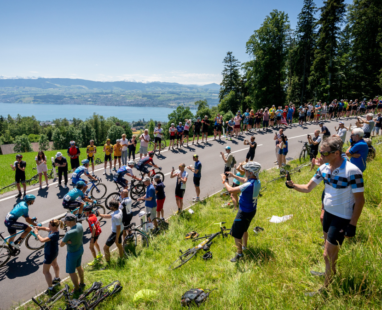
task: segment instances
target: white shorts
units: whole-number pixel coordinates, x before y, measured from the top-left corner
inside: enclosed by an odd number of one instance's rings
[[[47,172],[48,170],[47,165],[45,164],[39,164],[41,165],[37,165],[37,172],[40,173]]]

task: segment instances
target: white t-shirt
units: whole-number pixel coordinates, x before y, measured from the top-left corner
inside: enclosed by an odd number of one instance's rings
[[[346,138],[347,130],[346,128],[339,128],[337,132],[337,133],[344,143],[345,143]]]
[[[110,215],[112,216],[111,220],[112,226],[111,228],[113,233],[116,233],[117,231],[117,226],[121,226],[120,232],[122,233],[123,228],[122,219],[122,211],[119,209],[115,211]]]
[[[313,110],[313,106],[312,105],[308,105],[308,112],[311,112]]]
[[[119,209],[121,210],[125,209],[126,213],[126,214],[130,214],[132,211],[132,199],[129,197],[124,198],[122,199],[121,197],[119,198],[120,202]]]
[[[185,171],[185,169],[181,175],[181,170],[177,170],[176,173],[178,175],[177,178],[177,182],[180,183],[181,183],[181,189],[186,189],[186,183],[181,182],[180,179],[180,178],[185,179],[183,178],[188,178],[188,172]]]
[[[156,133],[155,137],[162,138],[163,132],[163,128],[155,128],[154,132]]]
[[[325,210],[329,213],[345,219],[351,219],[353,212],[353,207],[355,202],[353,193],[357,193],[364,192],[364,184],[362,172],[358,167],[348,161],[344,160],[340,167],[336,169],[332,172],[329,168],[328,164],[321,165],[317,170],[316,173],[311,180],[317,184],[324,180],[325,186],[325,194],[323,202]]]
[[[149,142],[144,141],[147,140],[148,141],[150,141],[150,137],[151,136],[142,134],[141,136],[142,138],[142,135],[145,140],[141,140],[140,139],[141,143],[141,146],[144,147],[148,147]]]
[[[43,163],[44,160],[47,161],[46,155],[45,158],[38,161],[38,163],[39,165]],[[35,158],[36,162],[38,160],[38,156],[36,156]]]
[[[122,146],[122,151],[126,151],[127,149],[128,139],[123,140],[122,138],[120,142],[120,143]]]
[[[184,126],[184,130],[189,131],[189,130],[191,126],[191,122],[186,122]]]

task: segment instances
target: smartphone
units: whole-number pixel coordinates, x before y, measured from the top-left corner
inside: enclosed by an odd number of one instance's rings
[[[172,168],[173,172],[175,170],[173,166]]]

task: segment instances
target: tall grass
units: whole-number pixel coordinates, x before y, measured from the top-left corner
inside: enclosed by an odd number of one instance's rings
[[[180,296],[191,287],[214,289],[203,309],[380,309],[382,305],[381,299],[382,277],[381,217],[382,147],[377,146],[377,159],[370,163],[364,175],[366,203],[359,221],[355,238],[345,241],[340,251],[338,263],[338,273],[326,294],[307,297],[304,293],[319,289],[323,284],[323,279],[312,276],[309,270],[324,271],[322,229],[320,220],[322,184],[309,194],[303,194],[286,188],[283,179],[266,184],[279,173],[275,170],[260,173],[261,180],[266,189],[258,202],[258,210],[249,230],[249,248],[243,261],[234,264],[229,261],[235,254],[234,240],[230,237],[226,238],[219,237],[215,239],[210,249],[213,254],[213,259],[208,261],[201,260],[202,252],[177,270],[169,270],[168,266],[180,255],[179,249],[185,250],[193,246],[193,241],[183,239],[187,232],[195,230],[202,235],[217,232],[220,227],[213,224],[225,220],[230,228],[236,213],[230,209],[221,207],[227,199],[216,195],[192,207],[195,213],[169,218],[170,227],[168,232],[153,239],[149,248],[119,264],[114,255],[112,261],[113,269],[102,271],[98,267],[85,269],[86,281],[88,285],[95,281],[101,281],[105,284],[117,279],[123,284],[124,288],[120,294],[101,305],[101,309],[179,309]],[[133,296],[142,289],[150,289],[158,292],[158,296],[151,301],[133,303]],[[298,183],[307,183],[315,172],[309,172],[309,167],[304,167],[301,172],[292,175],[292,180]],[[282,216],[293,213],[293,218],[283,223],[275,224],[268,222],[272,215]],[[256,226],[264,227],[264,231],[256,235],[252,230]],[[24,308],[34,308],[31,303]]]

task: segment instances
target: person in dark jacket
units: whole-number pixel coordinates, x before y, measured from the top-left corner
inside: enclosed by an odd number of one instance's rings
[[[68,166],[66,158],[64,156],[63,157],[61,152],[57,152],[56,156],[55,157],[55,166],[58,167],[58,183],[57,187],[61,187],[62,176],[64,176],[64,187],[65,189],[67,188],[68,178],[68,174],[67,176],[68,170]]]

